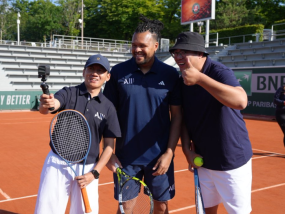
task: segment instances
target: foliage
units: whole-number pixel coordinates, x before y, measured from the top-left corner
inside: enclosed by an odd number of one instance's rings
[[[84,0],[84,36],[86,37],[131,40],[134,31],[140,21],[138,16],[142,14],[152,19],[158,19],[164,23],[164,28],[161,33],[163,38],[168,38],[173,41],[180,32],[189,30],[189,25],[180,25],[181,7],[181,0]],[[17,40],[17,13],[20,12],[20,28],[21,40],[32,41],[37,42],[44,41],[44,38],[51,39],[53,34],[59,34],[73,36],[80,36],[81,30],[78,20],[82,17],[80,11],[83,0],[58,0],[54,1],[48,0],[0,0],[0,33],[1,39]],[[259,25],[263,25],[267,28],[271,28],[272,24],[281,23],[285,21],[276,22],[284,17],[285,11],[285,0],[224,0],[216,0],[216,19],[210,21],[210,29],[225,33],[227,37],[233,34],[227,29],[232,29],[236,35],[256,32],[256,29],[247,26]],[[275,30],[285,29],[284,25],[276,25]],[[198,31],[196,24],[194,30]],[[245,26],[240,29],[239,26]]]

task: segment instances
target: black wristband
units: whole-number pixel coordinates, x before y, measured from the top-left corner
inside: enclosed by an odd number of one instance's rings
[[[98,179],[100,174],[99,174],[97,170],[91,170],[91,172],[96,180],[97,179]]]

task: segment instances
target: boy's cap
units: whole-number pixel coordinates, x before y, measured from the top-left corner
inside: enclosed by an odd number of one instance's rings
[[[202,52],[208,55],[207,50],[206,52],[205,44],[203,36],[198,33],[194,32],[184,32],[182,33],[181,33],[177,36],[175,45],[168,51],[171,52],[172,52],[177,49],[185,50]]]
[[[103,66],[109,73],[110,71],[110,64],[107,58],[99,54],[95,55],[93,55],[89,57],[89,58],[86,62],[86,63],[84,67],[85,69],[89,66],[95,64],[99,64]]]

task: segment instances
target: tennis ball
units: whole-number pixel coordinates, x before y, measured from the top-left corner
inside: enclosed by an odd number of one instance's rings
[[[203,165],[203,159],[199,157],[195,157],[194,159],[194,163],[195,165],[200,167],[201,166]]]

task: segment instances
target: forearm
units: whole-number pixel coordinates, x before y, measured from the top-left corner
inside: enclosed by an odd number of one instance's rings
[[[172,107],[173,108],[175,108],[175,113],[171,114],[172,115],[171,120],[171,124],[169,137],[168,146],[166,152],[166,153],[170,153],[173,155],[179,139],[180,135],[181,126],[182,120],[181,108],[180,106]]]
[[[114,147],[114,138],[105,138],[104,141],[104,148],[99,160],[96,165],[94,169],[95,169],[100,173],[104,167],[108,162],[113,153]]]
[[[243,88],[241,87],[235,87],[221,83],[211,78],[204,74],[201,74],[201,78],[197,84],[204,88],[206,90],[221,103],[226,106],[235,109],[241,110],[245,108],[246,108],[248,100],[247,95]]]
[[[186,157],[189,157],[191,151],[190,147],[191,149],[191,140],[188,134],[186,127],[184,123],[182,123],[181,132],[181,140],[182,148],[183,152],[187,159],[189,159]]]

